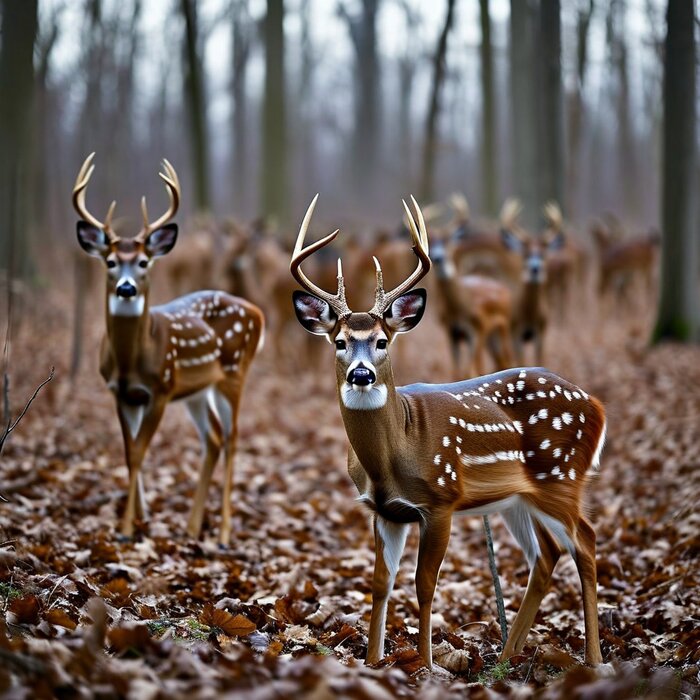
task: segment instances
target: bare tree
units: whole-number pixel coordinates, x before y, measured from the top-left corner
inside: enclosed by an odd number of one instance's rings
[[[29,218],[32,169],[32,107],[34,95],[34,83],[33,53],[38,23],[38,9],[37,0],[17,2],[13,0],[2,0],[0,6],[2,13],[2,40],[0,44],[0,269],[24,276],[29,272],[29,250],[26,231]]]
[[[495,106],[495,96],[493,62],[493,53],[491,37],[491,24],[489,0],[479,0],[480,8],[481,40],[480,46],[482,107],[482,135],[481,168],[483,187],[483,207],[486,214],[495,215],[498,207],[498,184],[496,138],[496,128],[497,124]]]
[[[355,75],[354,126],[351,157],[355,186],[360,194],[367,193],[372,184],[372,176],[376,168],[380,126],[380,77],[381,65],[378,52],[377,25],[376,20],[380,2],[376,0],[360,0],[360,13],[356,16],[349,14],[343,2],[338,3],[339,12],[346,21],[354,50],[356,69]]]
[[[260,186],[262,213],[282,218],[287,214],[287,135],[285,65],[284,16],[284,0],[267,0],[267,9],[264,22],[265,58],[265,74],[262,143],[262,165]]]
[[[667,28],[664,64],[664,122],[663,126],[662,205],[663,240],[660,302],[654,340],[700,341],[700,290],[698,282],[698,245],[695,221],[696,163],[696,86],[695,13],[693,0],[669,0],[667,12]]]
[[[247,199],[250,173],[249,154],[247,149],[248,133],[248,114],[247,91],[248,67],[252,44],[252,23],[249,16],[247,0],[233,0],[231,8],[232,44],[232,69],[231,88],[233,103],[233,118],[232,122],[233,134],[232,142],[233,152],[232,163],[233,201],[236,209],[240,209]]]
[[[212,203],[209,182],[209,170],[208,133],[204,77],[202,64],[203,58],[198,21],[197,6],[195,0],[180,0],[180,8],[184,21],[185,32],[184,37],[184,58],[183,62],[184,76],[184,92],[188,110],[190,130],[191,151],[194,179],[195,206],[198,211],[208,212]]]
[[[433,76],[431,96],[426,123],[420,188],[421,196],[425,201],[433,198],[434,194],[435,164],[438,141],[437,130],[441,104],[441,97],[446,71],[446,59],[448,38],[454,19],[455,0],[447,0],[447,8],[445,18],[433,60]]]

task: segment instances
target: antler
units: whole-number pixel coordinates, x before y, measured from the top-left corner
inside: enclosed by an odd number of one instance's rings
[[[334,295],[323,290],[312,283],[302,271],[300,266],[302,262],[315,252],[334,240],[339,232],[338,228],[330,234],[316,242],[309,245],[305,248],[303,247],[305,238],[319,195],[317,193],[308,208],[301,225],[290,263],[290,272],[300,285],[313,294],[326,301],[340,318],[347,316],[352,313],[346,302],[344,281],[341,260],[338,258],[338,292]]]
[[[516,198],[508,198],[503,205],[500,214],[500,219],[501,227],[507,229],[514,229],[517,225],[517,220],[522,210],[522,203]]]
[[[92,162],[96,152],[92,152],[85,160],[80,169],[74,185],[72,198],[74,207],[81,218],[105,233],[109,241],[113,243],[117,241],[118,237],[113,231],[111,226],[113,213],[116,205],[116,201],[112,202],[109,208],[104,222],[102,222],[92,215],[87,209],[85,201],[87,186],[95,167]]]
[[[563,218],[561,210],[557,202],[552,200],[543,205],[543,214],[548,225],[553,230],[558,231],[562,228]]]
[[[169,198],[169,206],[165,213],[159,218],[153,222],[149,222],[145,195],[141,200],[141,207],[143,219],[143,227],[134,239],[143,241],[150,232],[162,226],[175,215],[179,207],[180,199],[180,186],[179,179],[175,170],[171,164],[167,159],[163,158],[162,164],[165,172],[159,172],[159,175],[165,183]]]
[[[429,255],[429,247],[428,236],[424,218],[420,208],[414,197],[410,196],[418,217],[418,228],[413,216],[404,199],[402,201],[406,214],[413,241],[413,250],[418,258],[418,264],[415,270],[408,278],[389,293],[385,292],[383,286],[383,275],[380,264],[376,257],[373,258],[376,266],[376,281],[375,304],[368,313],[376,317],[382,317],[384,313],[398,297],[410,289],[430,271],[431,262]]]

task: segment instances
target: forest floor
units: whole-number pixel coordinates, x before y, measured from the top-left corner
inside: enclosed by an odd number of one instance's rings
[[[374,555],[367,516],[346,473],[346,437],[338,411],[329,346],[317,339],[323,358],[312,368],[279,368],[269,344],[252,369],[243,404],[234,493],[234,536],[230,549],[217,548],[221,489],[217,480],[210,490],[203,540],[194,542],[184,531],[199,466],[199,442],[181,405],[169,409],[143,469],[151,514],[132,541],[120,542],[115,529],[124,506],[127,475],[113,403],[95,368],[100,317],[86,342],[86,367],[73,385],[67,377],[69,307],[47,298],[46,311],[26,320],[15,340],[12,357],[14,412],[54,365],[58,370],[7,443],[0,466],[0,576],[0,692],[11,698],[72,697],[192,698],[205,697],[287,698],[502,697],[582,698],[697,697],[700,662],[700,349],[675,346],[644,349],[649,324],[635,319],[633,328],[590,321],[550,333],[548,366],[598,396],[607,405],[609,433],[599,475],[590,483],[588,500],[598,542],[599,612],[604,665],[596,670],[582,665],[583,619],[578,578],[571,558],[562,559],[522,655],[499,665],[500,636],[481,518],[457,518],[434,603],[434,671],[424,669],[417,654],[417,611],[413,581],[417,534],[411,533],[389,609],[386,660],[377,668],[364,667]],[[397,381],[450,379],[447,347],[430,317],[412,335],[398,339]],[[509,624],[517,611],[528,575],[525,559],[495,515],[492,523]],[[296,330],[286,343],[296,356],[304,339]]]

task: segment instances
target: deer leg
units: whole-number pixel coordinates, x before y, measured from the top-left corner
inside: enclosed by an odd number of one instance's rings
[[[193,508],[187,526],[187,534],[196,539],[200,536],[204,513],[205,503],[214,468],[220,454],[222,443],[221,426],[217,415],[209,404],[209,392],[187,401],[187,406],[193,421],[198,429],[203,448],[203,460],[195,495]]]
[[[550,586],[552,573],[560,555],[560,549],[558,544],[551,534],[541,526],[537,526],[537,539],[539,543],[540,554],[532,565],[526,591],[502,652],[500,659],[505,660],[521,651],[524,645],[542,601]],[[525,543],[520,542],[509,523],[509,529],[516,538],[521,547],[526,551]]]
[[[389,596],[393,588],[408,530],[408,525],[388,521],[378,516],[374,516],[375,547],[375,563],[372,586],[372,606],[366,664],[375,664],[383,658],[387,610]]]
[[[597,599],[596,568],[595,552],[596,548],[595,539],[595,532],[589,522],[584,517],[580,517],[578,522],[575,545],[576,549],[575,562],[581,579],[585,630],[585,662],[591,665],[596,665],[602,663],[602,657],[599,638]]]
[[[422,524],[416,573],[416,589],[419,608],[419,639],[418,650],[420,655],[428,668],[432,668],[432,625],[431,620],[432,604],[440,568],[442,564],[450,537],[451,523],[451,516],[432,517],[429,522]]]
[[[163,414],[164,405],[157,404],[151,407],[141,406],[136,407],[118,403],[118,411],[124,443],[126,460],[129,473],[129,484],[126,508],[122,519],[121,534],[126,537],[132,537],[134,530],[134,517],[147,518],[147,509],[144,495],[141,471],[142,463],[146,452]]]
[[[217,404],[224,432],[224,463],[225,469],[222,502],[222,511],[219,542],[223,546],[228,546],[230,542],[232,509],[231,496],[233,485],[233,471],[238,433],[238,417],[240,398],[240,387],[232,386],[220,387],[222,401],[217,399]]]

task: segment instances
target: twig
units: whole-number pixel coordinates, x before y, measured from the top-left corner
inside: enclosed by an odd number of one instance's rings
[[[507,639],[507,624],[505,614],[505,610],[501,586],[495,559],[492,536],[488,516],[484,515],[483,519],[487,545],[489,564],[494,585],[499,621],[501,629],[502,641],[504,647]]]
[[[534,664],[534,661],[539,649],[539,646],[537,646],[533,654],[524,682],[525,685],[528,681]]]
[[[0,456],[5,443],[10,434],[17,426],[26,414],[33,402],[37,397],[42,388],[53,379],[56,369],[52,366],[48,377],[40,383],[33,393],[16,419],[12,421],[9,411],[9,376],[6,371],[4,375],[4,402],[7,412],[7,425],[2,435],[0,435]]]

